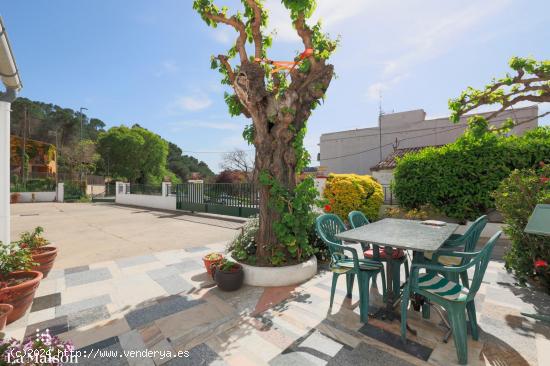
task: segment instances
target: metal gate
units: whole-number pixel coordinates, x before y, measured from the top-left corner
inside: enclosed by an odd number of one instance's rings
[[[251,183],[185,183],[177,185],[176,193],[177,197],[177,209],[195,212],[202,212],[232,216],[247,217],[253,216],[259,212],[259,193],[256,185]]]

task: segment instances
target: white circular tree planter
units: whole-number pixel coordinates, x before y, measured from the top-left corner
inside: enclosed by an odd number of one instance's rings
[[[317,261],[315,256],[312,256],[308,261],[296,265],[281,267],[260,267],[239,263],[243,267],[244,275],[244,284],[252,286],[266,287],[285,286],[300,284],[312,278],[317,272]]]

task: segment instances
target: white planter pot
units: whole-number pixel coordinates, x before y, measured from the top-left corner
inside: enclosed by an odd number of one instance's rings
[[[280,267],[260,267],[244,264],[240,262],[238,263],[242,265],[244,273],[244,284],[252,286],[267,287],[285,286],[301,284],[314,276],[317,272],[317,260],[315,256],[312,256],[308,261],[295,265]]]

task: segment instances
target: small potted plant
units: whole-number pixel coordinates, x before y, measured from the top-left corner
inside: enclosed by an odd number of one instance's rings
[[[11,193],[10,198],[10,203],[14,204],[18,203],[20,198],[21,194],[17,192],[13,192],[15,193]]]
[[[46,331],[41,333],[37,332],[35,336],[31,336],[22,341],[15,339],[4,339],[0,340],[0,365],[4,365],[3,361],[9,364],[20,365],[49,365],[60,366],[78,363],[77,355],[74,353],[75,348],[72,342],[68,341],[64,341],[57,337],[51,335],[47,328]]]
[[[49,241],[42,236],[43,228],[39,226],[35,228],[33,232],[25,232],[20,235],[20,244],[22,248],[27,248],[31,251],[32,261],[36,263],[31,269],[42,273],[45,279],[53,267],[57,252],[57,248],[48,245]]]
[[[241,265],[235,262],[225,259],[224,258],[221,262],[212,264],[211,270],[212,268],[213,277],[217,285],[221,290],[226,291],[233,291],[237,290],[242,286],[244,278],[244,273]]]
[[[210,253],[204,256],[203,259],[204,265],[209,275],[212,275],[211,269],[212,265],[221,262],[223,258],[223,254],[215,252],[214,253]]]
[[[28,270],[33,266],[32,257],[29,249],[20,247],[17,243],[13,243],[6,245],[0,242],[0,303],[12,305],[14,309],[7,316],[7,325],[23,316],[32,303],[36,291],[43,276],[41,272]]]

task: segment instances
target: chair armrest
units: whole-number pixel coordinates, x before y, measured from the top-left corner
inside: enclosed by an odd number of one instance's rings
[[[418,269],[423,268],[429,270],[438,272],[459,273],[463,272],[477,263],[480,259],[480,256],[466,264],[459,266],[449,266],[441,265],[430,263],[423,261],[419,261],[413,262],[411,266],[411,270],[415,268],[418,272]],[[457,256],[460,257],[467,257],[467,256],[471,257],[476,255],[479,253],[474,253],[456,252],[462,254],[467,254],[464,256]]]
[[[331,247],[332,249],[335,253],[340,251],[344,252],[349,251],[352,255],[352,259],[354,264],[354,268],[355,270],[359,270],[359,261],[357,252],[354,248],[348,247],[344,245],[340,245],[332,243],[328,243]]]

